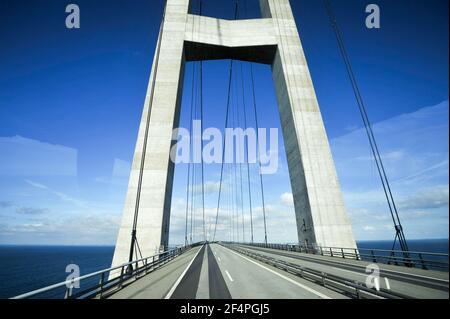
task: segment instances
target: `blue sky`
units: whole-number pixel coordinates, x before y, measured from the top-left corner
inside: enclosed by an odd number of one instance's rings
[[[0,4],[0,243],[17,244],[114,244],[117,232],[141,113],[162,10],[162,1],[76,1],[81,10],[81,27],[78,31],[65,29],[65,1],[6,1]],[[381,7],[381,30],[368,30],[364,25],[366,5],[373,2],[353,0],[333,2],[375,131],[399,207],[407,238],[448,238],[448,1],[374,1]],[[330,141],[346,203],[357,239],[392,239],[394,234],[367,141],[361,131],[361,122],[350,85],[321,1],[291,1]],[[280,149],[280,169],[278,174],[265,177],[269,241],[291,242],[296,240],[295,223],[284,150]],[[205,126],[223,127],[223,115],[225,111],[228,60],[204,63],[205,93]],[[269,67],[257,65],[255,69],[261,127],[278,127],[279,123]],[[171,243],[183,242],[186,181],[186,165],[179,165],[176,170],[171,223]],[[218,166],[206,167],[207,195],[207,216],[214,216],[217,197]],[[226,18],[232,18],[233,1],[204,0],[204,14]],[[186,71],[181,127],[187,125],[191,64]],[[261,203],[255,200],[255,240],[262,240]],[[247,0],[247,12],[241,5],[242,15],[256,18],[255,1]],[[253,187],[255,199],[260,197],[257,184]],[[224,218],[222,237],[228,235]]]

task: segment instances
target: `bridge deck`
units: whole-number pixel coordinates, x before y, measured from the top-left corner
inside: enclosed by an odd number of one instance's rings
[[[201,299],[270,299],[280,299],[349,298],[343,294],[244,255],[219,244],[212,244],[194,248],[169,263],[163,267],[131,284],[114,294],[110,298],[130,299],[135,298],[143,299],[152,298]],[[380,265],[380,285],[384,287],[388,284],[391,290],[415,298],[448,298],[448,273],[386,265]],[[335,258],[246,246],[238,246],[239,249],[299,265],[312,269],[340,276],[352,281],[356,280],[364,283],[367,277],[365,271],[367,262],[352,260],[344,260]]]

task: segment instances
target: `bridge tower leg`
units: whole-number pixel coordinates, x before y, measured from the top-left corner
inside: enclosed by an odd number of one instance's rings
[[[314,88],[289,0],[259,0],[263,17],[272,19],[277,39],[277,51],[272,65],[273,77],[278,98],[278,104],[284,139],[295,209],[299,243],[312,245],[356,248],[350,221],[347,215],[335,167]]]
[[[260,0],[262,19],[232,21],[189,14],[189,0],[167,0],[165,15],[161,28],[140,125],[129,182],[127,195],[113,260],[113,266],[128,262],[134,220],[137,212],[136,238],[143,256],[149,256],[167,248],[168,242],[174,164],[170,159],[170,151],[173,144],[171,131],[179,125],[180,109],[185,62],[229,58],[271,65],[278,99],[278,104],[293,194],[299,243],[304,244],[356,248],[350,222],[346,213],[336,172],[318,103],[289,0]]]

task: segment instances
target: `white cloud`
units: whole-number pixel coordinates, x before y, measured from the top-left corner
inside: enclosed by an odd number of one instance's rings
[[[383,154],[381,154],[382,159],[385,160],[394,160],[392,161],[400,160],[404,158],[406,154],[405,153],[403,150],[396,150]],[[354,158],[357,160],[369,161],[373,161],[374,159],[373,155],[371,156],[361,156]]]
[[[204,189],[205,194],[218,193],[219,191],[220,185],[220,181],[215,181],[217,182],[211,181],[206,181],[204,184],[203,188],[202,185],[203,184],[197,184],[193,186],[195,187],[189,187],[190,191],[193,189],[196,195],[197,194],[201,194],[203,189]],[[222,190],[223,192],[226,188],[225,182],[223,182],[222,185]]]
[[[367,225],[365,225],[364,227],[363,225],[363,230],[367,232],[371,232],[375,231],[375,227]]]
[[[373,125],[382,155],[406,234],[408,238],[436,238],[448,236],[448,115],[448,101],[433,107],[421,109],[413,113],[398,116]],[[365,132],[360,128],[345,135],[330,140],[346,204],[357,240],[371,240],[394,239],[395,231],[372,157]],[[287,192],[266,201],[266,220],[269,241],[292,242],[297,241],[296,224],[292,194]],[[173,205],[173,213],[179,216],[171,221],[171,242],[183,242],[185,228],[184,201],[180,200],[179,206]],[[253,220],[255,240],[262,242],[264,225],[261,203],[253,204]],[[221,208],[219,212],[218,234],[223,238],[229,238],[231,230],[230,225],[230,208]],[[216,212],[214,205],[209,205],[206,211],[206,219],[213,224]],[[246,233],[246,238],[250,238],[249,230],[250,220],[248,207],[244,206]],[[276,194],[278,184],[266,182],[266,194]],[[196,225],[202,224],[201,211],[197,210]],[[197,236],[201,236],[201,228],[197,228]],[[211,193],[217,192],[218,188],[213,186]],[[255,195],[254,199],[259,201],[259,195]],[[255,183],[254,191],[259,188]]]
[[[70,196],[66,194],[52,189],[43,184],[39,183],[26,179],[25,182],[34,187],[40,189],[47,191],[52,194],[56,196],[60,199],[64,201],[69,202],[79,207],[83,208],[87,208],[88,206],[85,201],[80,200]]]
[[[42,218],[38,220],[13,225],[2,223],[0,226],[1,231],[0,236],[0,242],[14,242],[18,244],[28,244],[31,242],[34,244],[54,244],[56,243],[66,245],[90,245],[94,244],[101,245],[110,245],[115,243],[116,238],[119,227],[119,218],[101,214],[92,214],[86,215],[81,213],[76,216],[56,218]]]
[[[293,194],[291,193],[283,193],[280,197],[281,202],[285,205],[289,206],[293,206],[294,204],[293,198]]]
[[[18,136],[12,137],[0,137],[0,152],[3,156],[0,156],[0,175],[13,176],[76,176],[77,172],[77,150],[65,146],[47,143]]]
[[[429,238],[448,237],[448,122],[448,100],[437,105],[420,109],[412,113],[400,115],[372,125],[392,189],[407,238]],[[386,227],[391,218],[376,167],[374,163],[365,131],[361,128],[330,141],[344,197],[352,222],[356,238],[360,240],[371,239],[392,239],[394,235],[393,225]]]
[[[399,208],[408,210],[415,209],[413,210],[424,209],[431,209],[444,207],[448,207],[449,203],[449,190],[448,185],[440,185],[435,187],[421,190],[418,192],[401,200],[399,203]]]
[[[439,105],[403,115],[375,124],[374,128],[379,144],[408,238],[441,237],[448,236],[448,101]],[[31,204],[21,203],[14,207],[49,207],[51,212],[58,211],[60,215],[41,215],[25,214],[28,218],[15,223],[2,219],[0,226],[0,242],[20,242],[79,244],[114,244],[118,228],[122,203],[107,204],[102,197],[96,202],[89,201],[76,194],[76,187],[65,189],[40,177],[48,174],[52,177],[56,174],[76,176],[76,150],[69,148],[16,137],[12,138],[0,138],[0,151],[14,148],[9,145],[16,145],[14,156],[20,157],[27,148],[19,144],[37,146],[37,158],[45,153],[45,158],[54,153],[55,157],[46,167],[39,159],[34,165],[30,158],[16,165],[12,159],[0,159],[0,175],[5,174],[6,167],[15,174],[27,178],[26,182],[35,189],[33,195],[28,194]],[[370,150],[364,130],[358,129],[343,136],[330,140],[347,207],[351,217],[357,239],[392,239],[394,232],[374,165],[371,160]],[[292,194],[286,192],[279,197],[279,184],[265,181],[267,195],[274,195],[271,200],[266,201],[266,218],[269,241],[295,242],[297,237],[295,216],[292,204]],[[185,197],[172,199],[171,231],[170,238],[171,244],[183,242],[185,227]],[[220,182],[208,180],[205,184],[205,193],[214,195],[207,198],[205,210],[205,219],[208,233],[215,224],[217,194]],[[223,239],[230,235],[230,222],[238,220],[241,228],[242,215],[232,216],[232,211],[222,203],[219,212],[217,231]],[[253,206],[253,222],[255,241],[263,241],[264,225],[259,195],[255,194]],[[112,183],[115,177],[125,180],[129,173],[130,164],[116,159],[111,175],[104,182]],[[55,196],[65,203],[60,211],[41,202],[34,204],[33,201],[46,193],[48,202]],[[202,235],[202,213],[199,200],[195,210],[196,237]],[[245,237],[250,239],[250,216],[246,202],[244,208]],[[11,200],[17,203],[16,198],[2,198],[0,208],[8,210]],[[257,193],[259,181],[255,180],[253,189]],[[193,190],[201,192],[201,185],[195,185]],[[182,184],[180,194],[185,193],[185,183]],[[65,209],[71,207],[71,213],[67,215]],[[33,158],[32,152],[25,155]]]

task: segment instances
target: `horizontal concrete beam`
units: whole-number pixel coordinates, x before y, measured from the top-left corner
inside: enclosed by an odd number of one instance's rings
[[[189,14],[187,18],[185,36],[185,49],[186,61],[216,60],[223,59],[233,59],[266,64],[272,64],[277,49],[278,41],[275,32],[272,19],[227,20]]]
[[[269,46],[278,44],[272,19],[227,20],[189,14],[186,23],[185,39],[186,41],[219,46],[233,47],[256,46]]]
[[[187,62],[198,61],[212,60],[231,59],[252,62],[270,65],[272,64],[276,54],[277,49],[276,45],[259,46],[249,47],[248,46],[242,47],[226,47],[217,45],[203,44],[185,41],[185,58]]]

